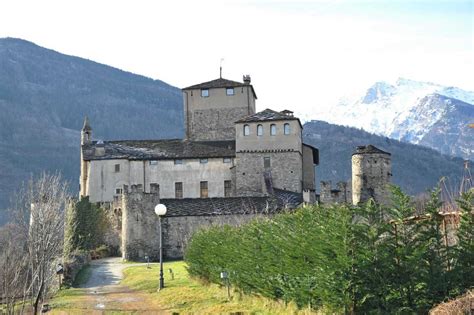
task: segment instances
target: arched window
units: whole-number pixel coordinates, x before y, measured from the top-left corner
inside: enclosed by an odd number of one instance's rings
[[[243,128],[244,136],[249,136],[250,134],[250,129],[249,125],[244,125],[244,130]]]
[[[257,127],[257,136],[262,136],[263,134],[263,126],[259,124]]]
[[[270,127],[270,135],[276,135],[276,126],[275,124],[271,124]]]
[[[285,135],[289,135],[290,133],[290,125],[289,123],[285,123],[284,126],[284,133]]]

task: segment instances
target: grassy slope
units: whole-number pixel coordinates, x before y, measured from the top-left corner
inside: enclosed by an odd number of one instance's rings
[[[160,292],[156,292],[158,285],[158,266],[154,265],[150,270],[143,266],[127,268],[124,272],[125,278],[122,284],[139,291],[150,293],[162,308],[168,311],[191,313],[224,313],[237,312],[267,314],[287,314],[291,313],[296,314],[298,309],[293,305],[285,306],[284,304],[267,299],[255,296],[241,295],[231,291],[231,300],[228,301],[226,288],[211,284],[212,285],[205,284],[195,279],[191,279],[186,270],[186,266],[183,261],[175,262],[165,263],[164,267],[165,279],[165,289]],[[170,267],[173,271],[174,275],[173,281],[169,272]],[[298,314],[308,314],[311,312],[301,311]]]
[[[231,290],[232,299],[228,301],[226,288],[211,284],[205,284],[195,279],[191,279],[186,270],[186,266],[183,261],[164,263],[165,279],[165,289],[157,293],[159,268],[159,264],[152,264],[150,270],[143,266],[132,266],[124,270],[124,279],[120,284],[131,289],[134,294],[138,294],[146,298],[150,307],[161,309],[167,313],[169,312],[206,314],[215,313],[231,313],[242,312],[246,314],[314,314],[307,310],[299,310],[292,304],[286,306],[282,303],[255,296],[241,295]],[[53,314],[78,314],[85,309],[77,311],[76,306],[90,302],[91,296],[86,296],[86,289],[73,288],[60,291],[49,303],[53,306]],[[115,311],[105,311],[106,314],[119,314],[123,312]],[[171,279],[170,268],[174,271],[174,280]],[[90,309],[91,315],[95,311]],[[88,276],[86,271],[83,276]]]

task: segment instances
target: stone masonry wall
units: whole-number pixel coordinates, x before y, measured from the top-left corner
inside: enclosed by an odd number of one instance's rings
[[[302,193],[302,157],[300,152],[290,151],[288,152],[261,152],[237,153],[236,158],[236,187],[237,195],[242,196],[249,196],[264,195],[267,193],[264,175],[265,172],[271,174],[272,183],[274,188],[282,189]],[[264,164],[264,157],[270,157],[270,163],[271,165],[269,169],[265,169]]]
[[[232,108],[221,108],[199,109],[190,110],[188,114],[190,132],[189,133],[189,139],[192,140],[204,141],[219,140],[231,140],[235,139],[235,131],[234,122],[248,115],[248,107],[234,107]]]
[[[152,259],[156,260],[159,256],[159,224],[157,215],[154,212],[154,208],[159,202],[159,193],[143,193],[142,185],[132,185],[129,191],[125,185],[122,197],[122,258],[128,260],[138,260],[142,259],[147,255]]]
[[[389,200],[389,188],[391,173],[391,162],[390,155],[386,154],[378,154],[372,153],[370,154],[356,154],[352,156],[352,196],[353,204],[357,204],[365,202],[370,198],[373,198],[377,203],[384,204],[388,204]]]
[[[228,224],[233,226],[237,226],[245,223],[255,218],[260,215],[254,214],[226,215],[202,216],[190,216],[170,217],[166,217],[163,222],[163,254],[166,259],[179,259],[183,258],[184,252],[191,237],[196,231],[214,225],[221,225]]]
[[[320,199],[321,203],[325,204],[338,203],[352,203],[352,196],[350,187],[351,187],[350,183],[346,182],[338,182],[336,185],[336,189],[332,188],[332,181],[320,181]]]

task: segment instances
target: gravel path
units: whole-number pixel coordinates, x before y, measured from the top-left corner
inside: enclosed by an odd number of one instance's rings
[[[123,277],[123,270],[128,267],[144,265],[146,264],[123,264],[121,258],[106,258],[92,261],[90,265],[91,271],[90,276],[87,282],[80,287],[86,290],[80,298],[80,302],[75,303],[69,308],[67,312],[60,311],[58,314],[78,313],[83,314],[105,314],[119,312],[138,314],[164,314],[163,310],[156,308],[156,303],[153,303],[149,294],[135,291],[127,287],[119,284]]]
[[[90,263],[91,273],[87,282],[80,287],[85,288],[93,289],[95,288],[99,289],[105,286],[118,285],[123,278],[123,270],[131,265],[122,263],[122,258],[114,257],[112,258],[108,258],[97,260],[95,260]]]

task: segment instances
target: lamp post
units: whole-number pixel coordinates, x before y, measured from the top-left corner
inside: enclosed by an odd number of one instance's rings
[[[156,205],[154,210],[159,219],[160,232],[159,233],[159,253],[160,267],[160,271],[159,286],[158,291],[164,288],[163,266],[162,249],[162,226],[161,217],[165,215],[167,211],[167,207],[163,204],[159,204],[157,205]]]

